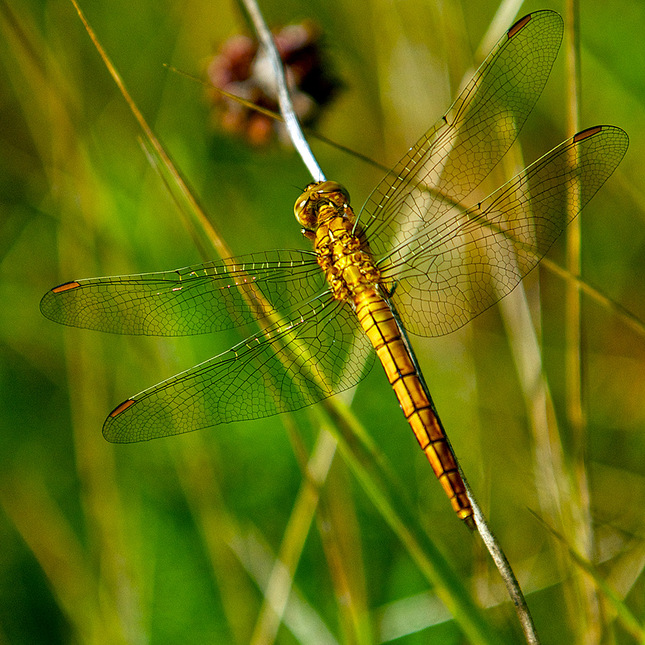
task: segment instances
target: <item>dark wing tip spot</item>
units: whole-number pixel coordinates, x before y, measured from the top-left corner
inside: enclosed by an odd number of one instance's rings
[[[602,131],[602,126],[595,126],[586,129],[575,134],[573,138],[573,142],[576,143],[585,139],[589,137],[593,136]]]
[[[507,32],[507,35],[509,39],[514,37],[518,32],[522,30],[531,19],[533,15],[529,14],[519,20],[510,27]]]
[[[109,415],[110,418],[114,418],[129,408],[137,402],[133,399],[128,399],[120,404],[112,410]]]
[[[57,286],[51,289],[51,293],[57,294],[61,293],[80,287],[80,283],[76,281],[70,281]]]

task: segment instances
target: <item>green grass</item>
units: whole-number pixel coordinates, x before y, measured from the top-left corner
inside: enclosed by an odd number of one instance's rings
[[[0,3],[0,112],[1,116],[0,315],[0,641],[11,643],[104,643],[249,642],[252,633],[273,628],[264,593],[277,553],[293,572],[294,586],[276,642],[376,642],[397,636],[400,643],[522,642],[514,612],[483,546],[457,520],[412,436],[378,366],[355,391],[351,412],[377,448],[375,453],[342,440],[337,451],[328,439],[317,439],[320,427],[343,433],[349,417],[328,418],[321,408],[138,445],[112,446],[99,433],[105,414],[125,397],[231,346],[249,330],[181,340],[115,337],[58,327],[40,316],[37,302],[49,287],[74,278],[169,269],[202,261],[189,224],[142,152],[139,129],[69,2],[22,1]],[[573,406],[565,388],[565,282],[544,267],[524,281],[530,313],[537,328],[547,403],[541,403],[515,365],[537,366],[526,330],[512,327],[518,292],[456,334],[437,339],[413,339],[424,373],[467,476],[519,578],[544,643],[634,643],[645,619],[644,549],[645,541],[645,341],[619,314],[583,295],[581,377],[586,419],[583,437],[575,437],[567,412]],[[181,170],[218,232],[235,254],[271,248],[305,248],[292,214],[293,202],[310,178],[291,149],[257,150],[212,129],[202,87],[164,68],[164,62],[199,75],[215,45],[243,25],[235,6],[220,2],[88,2],[81,6],[142,113]],[[319,127],[324,135],[391,165],[449,105],[496,10],[496,4],[447,3],[442,13],[433,3],[333,2],[265,2],[262,6],[272,25],[312,16],[324,27],[329,56],[346,87]],[[641,2],[617,1],[581,6],[582,127],[613,122],[630,133],[631,149],[619,169],[580,217],[583,279],[645,319],[645,189],[642,171],[645,91],[641,36],[645,15]],[[567,88],[571,86],[562,51],[550,81],[521,138],[523,158],[529,162],[566,137]],[[326,175],[345,183],[358,206],[380,177],[380,172],[330,147],[312,143]],[[305,485],[302,473],[311,453],[322,487]],[[518,14],[546,6],[563,12],[561,3],[525,3]],[[587,558],[581,552],[581,525],[592,541]],[[548,259],[564,265],[564,244],[558,244]],[[534,517],[532,511],[557,528],[564,542]],[[577,483],[587,480],[588,503]]]

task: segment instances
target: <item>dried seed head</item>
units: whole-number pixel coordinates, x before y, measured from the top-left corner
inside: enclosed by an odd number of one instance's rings
[[[322,55],[320,29],[311,20],[287,26],[274,33],[277,48],[285,68],[287,81],[296,113],[301,122],[307,125],[313,125],[319,117],[322,107],[328,104],[339,89],[339,83],[330,73]],[[208,75],[212,85],[260,106],[278,112],[278,106],[274,76],[270,63],[254,39],[243,35],[234,35],[223,44],[209,65]],[[209,94],[215,109],[216,118],[226,130],[243,136],[256,145],[265,145],[271,140],[273,132],[280,132],[282,124],[213,90]]]

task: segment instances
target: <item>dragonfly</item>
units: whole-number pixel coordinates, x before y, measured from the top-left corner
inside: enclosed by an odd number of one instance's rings
[[[64,325],[120,334],[170,336],[211,333],[257,322],[260,330],[231,349],[138,393],[114,408],[103,425],[104,438],[123,444],[164,437],[231,422],[254,419],[300,409],[357,385],[378,357],[410,426],[458,516],[473,528],[473,510],[450,444],[410,348],[406,332],[426,337],[454,332],[510,292],[535,267],[567,225],[590,200],[620,163],[628,147],[628,135],[617,126],[593,126],[566,140],[483,199],[478,199],[478,188],[512,146],[547,81],[561,42],[564,22],[556,12],[545,10],[526,15],[507,30],[441,120],[430,128],[378,184],[356,216],[346,189],[335,181],[312,182],[295,202],[295,216],[314,249],[266,251],[162,272],[72,280],[49,290],[40,303],[44,316]]]

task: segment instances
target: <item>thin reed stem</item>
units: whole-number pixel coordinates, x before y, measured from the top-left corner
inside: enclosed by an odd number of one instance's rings
[[[313,154],[303,133],[292,104],[282,63],[270,31],[255,0],[242,0],[245,7],[252,21],[265,54],[271,62],[275,76],[276,88],[281,113],[289,136],[296,149],[315,181],[325,181],[325,176]]]
[[[594,551],[586,454],[587,437],[586,428],[586,415],[583,397],[581,289],[576,280],[567,280],[565,291],[565,385],[567,418],[572,439],[571,470],[573,495],[570,501],[572,524],[568,536],[584,556],[591,560]],[[567,106],[567,136],[573,136],[580,128],[581,81],[579,4],[578,0],[568,0],[566,4],[565,35]],[[588,578],[579,575],[574,585],[582,613],[576,605],[570,608],[580,622],[582,641],[590,645],[600,642],[602,636],[600,626],[600,610],[595,590]],[[581,275],[581,219],[571,215],[567,216],[571,222],[566,232],[566,268],[573,275]],[[576,184],[571,190],[577,192],[567,200],[570,210],[576,210],[580,189]]]

